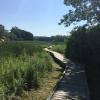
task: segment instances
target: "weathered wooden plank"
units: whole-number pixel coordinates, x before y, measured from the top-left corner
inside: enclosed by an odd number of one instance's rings
[[[56,52],[51,50],[45,49],[47,51],[53,54],[55,58],[62,62],[66,64],[66,67],[62,77],[57,84],[55,89],[53,90],[52,95],[51,94],[47,100],[90,100],[89,91],[87,81],[86,75],[85,71],[84,66],[77,64],[74,63],[67,59],[64,59],[66,58],[62,55]]]

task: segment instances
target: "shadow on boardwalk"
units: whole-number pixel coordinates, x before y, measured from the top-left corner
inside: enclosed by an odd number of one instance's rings
[[[89,97],[88,88],[85,74],[84,67],[80,65],[76,64],[73,63],[69,61],[67,64],[66,69],[63,76],[59,82],[56,89],[54,94],[51,99],[52,100],[90,100]]]
[[[47,100],[90,100],[88,87],[87,82],[86,76],[84,75],[86,75],[85,71],[84,66],[77,64],[74,63],[67,59],[66,59],[61,55],[61,58],[60,57],[60,55],[53,51],[49,51],[51,50],[47,51],[52,55],[55,61],[62,67],[63,67],[64,71],[64,72],[62,76],[59,81],[54,88],[52,93]],[[62,58],[64,59],[60,59]],[[65,59],[66,61],[65,63]]]

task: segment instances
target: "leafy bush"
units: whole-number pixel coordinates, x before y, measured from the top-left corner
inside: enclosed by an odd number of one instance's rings
[[[89,85],[91,92],[91,96],[93,100],[99,100],[100,98],[100,84],[99,86],[100,82],[100,77],[99,79],[100,73],[100,25],[97,25],[97,26],[87,29],[83,27],[78,28],[78,29],[73,31],[71,34],[70,38],[67,44],[66,53],[66,57],[69,58],[74,61],[84,64],[86,69]]]

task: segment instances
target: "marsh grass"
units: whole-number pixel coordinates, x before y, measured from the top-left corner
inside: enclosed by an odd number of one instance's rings
[[[60,76],[61,76],[61,67],[58,67],[60,66],[56,64],[52,58],[51,57],[52,67],[52,71],[44,73],[44,74],[41,78],[40,87],[36,89],[33,88],[30,92],[27,92],[27,94],[23,94],[23,96],[20,96],[22,97],[18,99],[21,100],[46,100],[50,94],[57,81],[58,81]]]
[[[51,49],[57,52],[64,54],[65,52],[65,44],[59,44],[55,45],[52,45],[52,48]]]
[[[23,93],[23,91],[28,91],[32,89],[32,88],[36,89],[36,88],[40,87],[41,82],[41,78],[46,74],[44,73],[51,72],[52,70],[52,65],[51,60],[48,54],[43,51],[41,46],[39,44],[38,46],[31,44],[33,43],[16,42],[8,43],[0,44],[0,100],[8,100],[14,97],[15,96],[21,96]]]

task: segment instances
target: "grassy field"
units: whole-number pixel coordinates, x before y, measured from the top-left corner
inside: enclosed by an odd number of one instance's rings
[[[65,43],[62,43],[58,44],[53,44],[51,48],[53,50],[60,53],[64,54],[65,52],[65,47],[66,47]]]
[[[52,71],[50,72],[45,73],[44,77],[41,78],[41,82],[40,87],[34,90],[33,88],[30,92],[26,92],[28,93],[24,95],[20,98],[20,97],[17,99],[22,100],[46,100],[47,98],[50,94],[50,93],[58,80],[60,75],[61,75],[61,68],[58,66],[60,65],[58,65],[52,60],[51,59],[52,65]]]
[[[50,91],[53,86],[57,80],[56,78],[52,78],[54,77],[58,77],[60,73],[61,72],[56,71],[56,67],[57,67],[51,58],[43,49],[45,47],[49,45],[49,43],[42,42],[36,41],[32,42],[28,41],[26,42],[22,41],[18,41],[16,42],[7,42],[0,44],[0,82],[0,100],[14,100],[18,98],[16,97],[20,97],[21,98],[17,100],[29,100],[30,95],[32,95],[30,100],[32,100],[32,98],[35,100],[39,100],[39,97],[41,97],[41,100],[45,100],[43,99],[46,98]],[[28,93],[27,97],[25,97],[26,95],[26,93]],[[32,89],[32,93],[31,91]],[[45,90],[45,94],[44,92]],[[38,94],[39,93],[41,94]],[[28,99],[25,99],[26,98]]]

